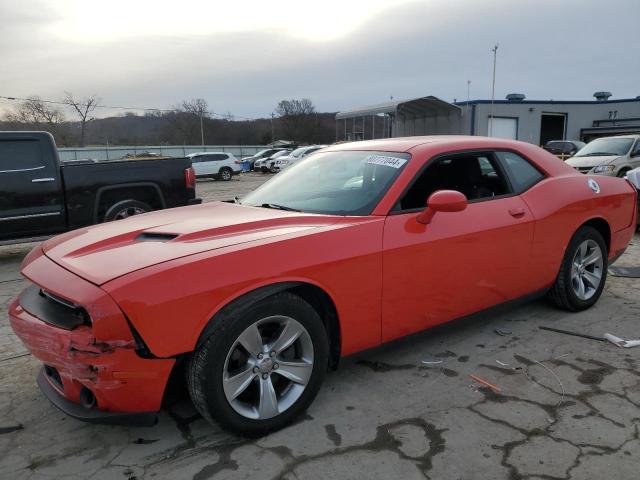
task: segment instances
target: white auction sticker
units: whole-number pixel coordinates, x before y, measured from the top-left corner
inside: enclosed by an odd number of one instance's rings
[[[370,155],[365,159],[365,163],[368,164],[387,166],[397,169],[401,167],[406,163],[406,159],[388,156],[376,155]]]

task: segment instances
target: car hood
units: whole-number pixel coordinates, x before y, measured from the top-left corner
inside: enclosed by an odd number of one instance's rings
[[[567,160],[566,159],[566,163],[574,167],[593,167],[601,165],[606,165],[621,157],[617,155],[612,156],[603,156],[581,157],[572,157]]]
[[[83,228],[63,234],[45,242],[42,247],[46,256],[64,268],[93,283],[99,285],[131,272],[174,259],[207,251],[294,234],[302,234],[343,223],[350,223],[343,217],[308,214],[219,202],[159,211],[132,217],[127,219]]]

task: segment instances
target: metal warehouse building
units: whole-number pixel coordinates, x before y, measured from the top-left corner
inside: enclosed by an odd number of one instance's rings
[[[432,96],[392,102],[340,112],[336,115],[336,140],[354,140],[421,135],[452,134],[479,135],[515,139],[541,145],[550,140],[578,140],[589,141],[596,137],[640,132],[640,98],[610,100],[610,92],[595,92],[593,101],[527,100],[523,94],[508,94],[505,100],[478,100],[450,103]]]

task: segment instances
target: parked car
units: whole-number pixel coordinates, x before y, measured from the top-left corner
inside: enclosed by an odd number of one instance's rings
[[[286,148],[270,148],[262,150],[251,156],[245,157],[242,158],[242,161],[248,161],[250,164],[250,170],[254,170],[255,163],[256,161],[264,158],[269,157],[275,153],[283,150],[287,150]]]
[[[565,160],[570,157],[574,155],[582,148],[587,144],[581,141],[571,140],[553,140],[546,143],[543,148],[549,152],[559,157],[560,159]]]
[[[326,147],[328,145],[314,145],[310,146],[301,147],[297,149],[292,151],[290,154],[282,156],[276,159],[274,163],[274,169],[276,172],[288,167],[292,165],[303,158],[321,149]]]
[[[276,173],[275,165],[276,159],[289,155],[291,152],[291,150],[281,150],[268,157],[261,159],[256,161],[254,165],[254,170],[258,171],[262,171],[264,173]]]
[[[194,153],[186,156],[191,160],[194,171],[197,178],[203,178],[207,177],[227,181],[231,180],[233,176],[242,172],[241,162],[231,153],[221,152],[202,152],[200,153]]]
[[[626,176],[629,182],[635,187],[638,192],[637,202],[638,204],[638,224],[640,228],[640,168],[636,168],[628,172]]]
[[[575,154],[567,163],[584,173],[622,177],[629,171],[640,166],[640,135],[628,135],[624,136],[604,137],[593,140]]]
[[[93,160],[60,162],[53,136],[45,132],[0,132],[0,244],[40,240],[59,233],[93,224],[120,219],[154,210],[201,203],[195,193],[195,175],[187,158],[98,161]]]
[[[340,358],[443,323],[519,299],[546,294],[560,308],[576,312],[594,306],[604,289],[608,266],[624,252],[636,229],[636,192],[629,183],[606,177],[586,177],[535,145],[498,138],[445,136],[368,141],[332,146],[287,169],[235,203],[217,202],[154,213],[72,232],[39,245],[23,260],[22,272],[30,284],[8,307],[12,328],[31,353],[45,365],[37,379],[42,391],[62,410],[77,418],[111,422],[152,421],[161,405],[170,375],[186,376],[191,399],[202,416],[242,435],[259,435],[281,427],[298,417],[315,398],[329,366],[336,367]]]

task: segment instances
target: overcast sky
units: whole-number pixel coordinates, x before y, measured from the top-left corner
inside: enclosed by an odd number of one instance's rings
[[[280,99],[310,97],[319,111],[334,111],[396,99],[433,95],[449,101],[467,99],[467,80],[471,80],[471,98],[491,98],[491,47],[499,41],[496,89],[496,99],[512,92],[526,93],[528,99],[591,99],[595,90],[611,90],[615,99],[640,96],[640,0],[532,0],[406,0],[402,1],[358,0],[231,0],[153,0],[0,0],[0,96],[61,98],[65,90],[79,96],[97,93],[104,104],[167,108],[189,98],[204,97],[213,111],[251,117],[269,116]],[[7,108],[8,101],[0,101],[0,108]],[[100,116],[112,113],[103,109]]]

